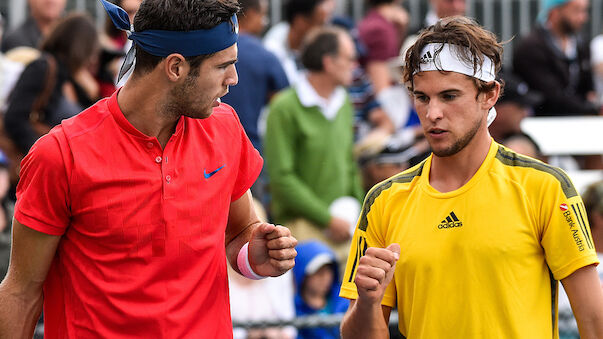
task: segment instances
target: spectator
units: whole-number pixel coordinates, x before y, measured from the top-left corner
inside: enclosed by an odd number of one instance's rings
[[[7,33],[2,42],[2,52],[6,52],[11,49],[16,47],[23,46],[37,48],[42,38],[48,35],[52,29],[53,25],[59,20],[65,8],[66,0],[28,0],[29,10],[29,15],[25,21],[14,30]]]
[[[494,140],[500,143],[507,135],[521,132],[521,128],[520,124],[523,119],[530,114],[534,106],[538,105],[542,100],[542,95],[538,92],[531,90],[528,85],[516,76],[510,73],[506,72],[501,77],[505,85],[503,93],[495,105],[497,113],[496,118],[489,127],[489,131]]]
[[[519,154],[525,155],[538,160],[545,161],[539,146],[534,139],[527,134],[520,131],[518,132],[512,132],[501,139],[501,144],[505,146],[515,152]]]
[[[306,35],[314,28],[323,26],[330,21],[335,7],[335,0],[289,0],[285,5],[285,16],[286,22],[278,24],[271,28],[266,34],[263,41],[267,49],[276,55],[285,71],[290,85],[295,84],[301,75],[301,66],[299,60],[299,50]]]
[[[65,119],[77,114],[85,107],[91,104],[98,99],[99,91],[98,84],[90,70],[96,64],[99,49],[98,40],[98,35],[93,22],[86,14],[71,14],[60,21],[53,29],[41,45],[42,55],[36,60],[30,63],[23,71],[10,97],[5,119],[6,130],[21,152],[26,153],[40,136]]]
[[[389,69],[388,62],[398,57],[400,49],[408,24],[408,14],[400,5],[401,0],[369,0],[370,10],[358,25],[359,37],[367,49],[367,53],[365,57],[360,60],[368,75],[378,95],[383,90],[392,86],[392,79]]]
[[[256,149],[261,150],[261,138],[258,126],[261,111],[268,102],[272,95],[288,86],[287,77],[276,56],[263,47],[258,37],[263,32],[266,22],[266,16],[268,5],[268,0],[240,0],[242,11],[238,14],[240,34],[238,42],[238,57],[237,68],[239,81],[237,85],[230,88],[229,93],[221,99],[232,106],[237,112],[248,136]]]
[[[603,34],[600,34],[591,40],[590,46],[591,58],[591,63],[593,71],[594,80],[596,93],[597,93],[597,102],[599,105],[603,105]]]
[[[129,38],[135,42],[136,62],[132,76],[120,90],[58,126],[38,141],[23,161],[13,228],[13,244],[9,271],[0,286],[0,333],[22,338],[31,337],[35,320],[44,305],[44,332],[48,338],[119,337],[161,338],[232,338],[232,326],[229,309],[226,261],[238,272],[252,279],[281,275],[294,266],[296,241],[286,228],[261,222],[255,214],[249,188],[261,170],[262,160],[246,136],[233,109],[217,100],[237,81],[236,68],[238,27],[236,17],[239,6],[237,0],[145,0],[140,6]],[[101,1],[119,29],[130,31],[131,27],[127,13],[115,5]],[[126,71],[134,64],[127,58]]]
[[[353,108],[344,86],[349,85],[352,79],[352,72],[356,64],[355,49],[352,39],[345,31],[335,28],[323,28],[312,33],[306,41],[302,50],[301,59],[308,72],[294,87],[279,93],[271,103],[267,121],[267,128],[264,147],[272,195],[272,214],[276,221],[287,224],[296,238],[301,239],[317,238],[330,244],[342,258],[346,255],[352,224],[331,214],[328,207],[339,197],[352,196],[361,202],[363,194],[357,167],[352,155],[353,135]]]
[[[602,107],[594,102],[593,82],[589,46],[580,38],[578,34],[588,19],[589,0],[544,0],[538,22],[529,35],[520,40],[514,51],[513,62],[514,72],[522,77],[531,88],[540,92],[545,96],[542,104],[535,107],[535,116],[597,115]]]
[[[349,305],[349,300],[339,297],[338,292],[341,285],[337,260],[334,252],[327,245],[317,241],[302,242],[296,247],[298,254],[293,271],[295,282],[295,308],[297,316],[303,316],[319,314],[323,315],[345,313]],[[338,325],[330,327],[321,327],[300,329],[298,333],[298,339],[336,339],[340,338]]]

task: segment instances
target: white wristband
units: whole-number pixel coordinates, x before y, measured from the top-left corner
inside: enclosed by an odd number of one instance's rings
[[[254,280],[258,280],[266,278],[265,276],[261,276],[254,272],[250,265],[249,258],[248,250],[249,242],[247,242],[240,250],[237,259],[237,265],[242,275],[250,279]]]

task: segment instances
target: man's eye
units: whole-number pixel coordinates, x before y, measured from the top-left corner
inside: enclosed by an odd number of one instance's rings
[[[457,96],[453,94],[445,94],[441,97],[445,100],[448,101],[455,99]]]
[[[427,102],[428,100],[428,98],[426,96],[422,95],[416,95],[415,98],[417,101],[422,102]]]

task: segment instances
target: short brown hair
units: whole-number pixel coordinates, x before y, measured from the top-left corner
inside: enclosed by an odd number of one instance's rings
[[[413,75],[420,69],[421,57],[421,52],[426,45],[432,43],[446,43],[466,47],[459,50],[461,54],[458,57],[473,64],[473,68],[476,73],[483,62],[484,56],[491,59],[495,67],[495,73],[498,74],[502,65],[503,48],[502,43],[498,42],[496,36],[482,27],[473,20],[462,16],[453,16],[440,20],[435,24],[422,31],[416,41],[407,51],[405,57],[405,63],[403,71],[403,79],[412,93],[414,87],[413,82]],[[487,92],[493,89],[495,83],[487,83],[476,78],[470,77],[474,82],[478,90],[478,94],[483,92]],[[437,56],[441,50],[437,50],[435,54]]]

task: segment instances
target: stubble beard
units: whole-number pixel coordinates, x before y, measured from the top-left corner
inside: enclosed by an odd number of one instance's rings
[[[477,133],[483,121],[483,117],[478,121],[476,122],[469,132],[468,132],[460,138],[455,141],[450,147],[441,150],[437,150],[432,147],[432,151],[436,156],[441,157],[448,157],[456,154],[462,150],[470,143]]]

